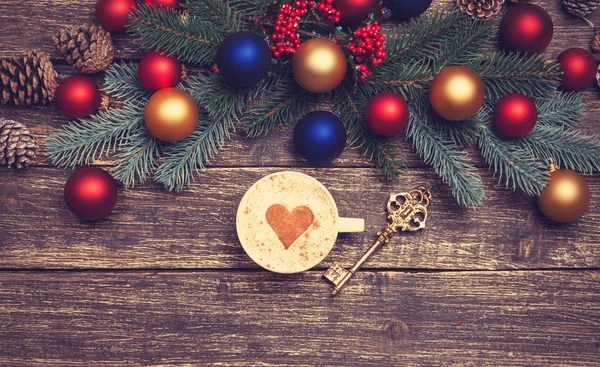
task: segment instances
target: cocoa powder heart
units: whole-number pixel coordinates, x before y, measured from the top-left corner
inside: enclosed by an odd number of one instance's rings
[[[266,220],[274,231],[284,246],[286,250],[311,226],[314,220],[314,215],[311,209],[306,206],[299,206],[295,208],[290,212],[286,206],[279,204],[274,204],[266,211]]]

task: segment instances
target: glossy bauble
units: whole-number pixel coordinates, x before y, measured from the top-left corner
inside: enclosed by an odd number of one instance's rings
[[[145,110],[145,119],[146,125],[152,134],[159,139],[165,141],[172,143],[176,143],[186,138],[192,134],[196,127],[199,119],[199,110],[196,103],[190,94],[178,88],[165,88],[156,92],[148,101]]]
[[[155,91],[169,87],[174,87],[180,82],[182,75],[182,64],[174,57],[165,55],[161,52],[157,51],[150,51],[140,61],[138,69],[138,75],[141,82],[148,90]]]
[[[71,76],[62,82],[59,86],[56,93],[56,99],[59,107],[68,117],[75,118],[82,118],[87,117],[96,111],[102,105],[102,98],[98,87],[94,81],[87,77],[81,76]]]
[[[432,106],[439,115],[448,120],[455,121],[467,120],[475,115],[484,103],[485,91],[484,85],[480,77],[473,71],[467,67],[459,66],[451,66],[443,69],[434,77],[430,87],[429,95]]]
[[[334,0],[333,7],[340,12],[340,23],[351,26],[355,26],[359,24],[368,17],[369,13],[374,9],[374,6],[381,0]]]
[[[144,3],[148,5],[153,5],[157,7],[161,7],[165,9],[181,10],[182,9],[180,4],[184,2],[181,0],[144,0]]]
[[[339,156],[344,150],[346,143],[346,130],[341,120],[336,116],[330,112],[318,111],[307,114],[297,123],[294,133],[294,144],[297,152],[310,163],[319,164],[330,162]]]
[[[137,0],[98,0],[96,4],[96,16],[100,24],[105,28],[113,32],[125,32],[128,21],[128,13],[132,12],[137,6]]]
[[[535,53],[543,51],[549,44],[553,35],[553,23],[548,13],[542,8],[536,5],[526,3],[522,3],[509,9],[504,15],[500,24],[499,41],[503,49],[510,51],[528,53]]]
[[[533,130],[537,122],[538,116],[538,110],[532,98],[519,93],[511,93],[501,98],[496,104],[494,110],[493,121],[500,132],[505,135],[511,137],[520,137],[524,136]]]
[[[390,92],[384,92],[375,96],[368,102],[365,113],[367,123],[374,133],[384,136],[393,136],[399,133],[405,129],[408,123],[409,117],[409,108],[405,100],[398,94]]]
[[[64,188],[64,197],[69,210],[74,214],[84,220],[96,220],[107,216],[114,208],[117,202],[118,190],[117,185],[113,177],[105,171],[96,167],[87,167],[78,170],[70,176]]]
[[[270,70],[272,54],[265,40],[252,32],[241,31],[233,34],[227,37],[220,45],[217,54],[217,65],[220,72],[226,80],[229,85],[240,87],[249,87],[254,85],[266,76]]]
[[[573,91],[578,90],[582,90],[592,85],[595,80],[598,66],[594,56],[588,51],[582,48],[574,47],[563,51],[558,57],[558,61],[561,65],[563,73],[562,78],[562,86],[564,89]]]
[[[314,38],[302,43],[294,55],[292,62],[292,71],[297,82],[305,89],[310,92],[317,93],[321,93],[328,92],[336,88],[343,80],[345,76],[347,68],[346,56],[340,47],[334,42],[326,39],[318,38]]]
[[[426,11],[430,6],[433,0],[384,0],[384,5],[392,11],[392,16],[394,19],[403,20],[418,16]]]
[[[588,185],[584,178],[576,172],[562,169],[557,170],[552,168],[548,184],[537,199],[539,207],[545,216],[554,221],[559,222],[571,222],[583,216],[590,203],[590,190]]]

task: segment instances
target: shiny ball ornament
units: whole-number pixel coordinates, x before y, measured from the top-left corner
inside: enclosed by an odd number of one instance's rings
[[[74,118],[82,118],[87,117],[96,111],[102,105],[102,98],[100,92],[96,83],[89,78],[82,76],[71,76],[62,82],[57,89],[56,96],[57,103],[62,112],[69,117]]]
[[[564,89],[573,91],[578,90],[582,90],[590,86],[594,83],[598,66],[594,56],[588,51],[582,48],[574,47],[563,51],[558,57],[558,61],[561,65],[563,73],[562,78],[562,86]]]
[[[584,178],[574,171],[558,169],[551,167],[551,174],[547,185],[538,198],[538,206],[545,216],[554,221],[564,223],[573,221],[583,216],[590,203],[590,190],[588,185]]]
[[[145,119],[146,125],[152,134],[159,139],[165,141],[172,143],[176,143],[190,136],[195,129],[199,119],[199,110],[197,105],[191,95],[184,91],[177,88],[165,88],[154,93],[147,103],[145,110]]]
[[[179,0],[144,0],[144,3],[148,5],[153,5],[158,8],[161,7],[164,9],[182,10],[181,9],[180,3],[183,1]]]
[[[500,24],[499,37],[499,42],[503,49],[510,51],[528,53],[535,53],[543,51],[549,44],[553,35],[553,23],[548,13],[542,8],[536,5],[526,3],[522,3],[511,8],[505,13]]]
[[[433,0],[384,0],[384,4],[388,9],[392,11],[392,18],[400,20],[403,20],[418,16],[426,11],[430,6]]]
[[[262,38],[255,34],[250,32],[242,31],[233,34],[224,39],[219,46],[217,54],[217,65],[220,72],[226,80],[229,85],[240,87],[249,87],[254,85],[266,76],[270,70],[272,54],[267,44]]]
[[[431,84],[429,94],[431,104],[434,109],[439,115],[448,120],[455,121],[459,121],[468,119],[474,116],[479,110],[484,103],[485,91],[484,85],[480,77],[473,71],[467,67],[459,66],[451,66],[443,69],[435,76]]]
[[[318,38],[313,38],[301,44],[301,45],[295,53],[292,60],[292,69],[295,80],[299,83],[301,87],[310,92],[317,93],[323,93],[331,91],[339,85],[343,80],[345,76],[347,68],[347,63],[345,55],[341,48],[334,42],[326,39]]]
[[[401,132],[406,128],[409,118],[409,108],[405,100],[399,94],[388,92],[384,92],[375,96],[368,102],[365,113],[367,123],[374,133],[384,136],[393,136]]]
[[[117,202],[118,190],[115,180],[108,172],[96,167],[85,167],[74,172],[68,180],[64,188],[64,196],[67,206],[72,213],[84,220],[96,220],[107,216],[114,208]]]
[[[498,130],[503,134],[510,137],[521,137],[526,135],[533,130],[537,122],[538,116],[538,110],[533,100],[528,96],[518,93],[511,93],[501,98],[496,104],[494,109],[493,120]]]
[[[341,120],[332,113],[323,111],[316,111],[306,115],[297,123],[294,133],[294,143],[296,151],[304,158],[311,163],[316,164],[323,164],[331,161],[338,157],[344,150],[346,143],[346,130]]]
[[[137,0],[98,0],[96,4],[96,16],[100,24],[105,28],[113,32],[125,32],[128,21],[128,13],[132,12],[137,6]]]
[[[138,75],[141,82],[144,86],[151,91],[155,91],[169,87],[175,87],[180,81],[182,77],[182,66],[176,58],[165,55],[158,51],[150,51],[140,61],[138,69]]]
[[[333,7],[340,12],[340,22],[345,25],[354,26],[359,24],[368,17],[369,13],[374,9],[374,6],[381,0],[334,0]]]

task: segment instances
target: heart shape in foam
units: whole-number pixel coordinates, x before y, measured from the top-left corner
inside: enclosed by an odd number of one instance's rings
[[[279,204],[274,204],[267,209],[266,215],[266,219],[269,224],[282,243],[286,250],[305,232],[310,228],[314,220],[314,215],[311,209],[306,206],[299,206],[295,208],[290,212],[286,206]]]

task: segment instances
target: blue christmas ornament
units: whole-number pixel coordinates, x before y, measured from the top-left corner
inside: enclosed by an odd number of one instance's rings
[[[391,10],[392,14],[392,18],[403,20],[418,16],[427,10],[431,4],[433,0],[384,0],[384,5]]]
[[[223,40],[219,47],[217,54],[217,65],[220,72],[224,77],[229,85],[240,87],[249,87],[254,85],[267,75],[270,69],[272,53],[264,40],[254,33],[242,31],[232,34]]]
[[[294,144],[298,153],[308,161],[315,164],[321,164],[329,162],[338,157],[344,149],[346,144],[346,130],[342,122],[338,117],[331,113],[323,111],[316,111],[306,115],[297,123],[294,133]]]

